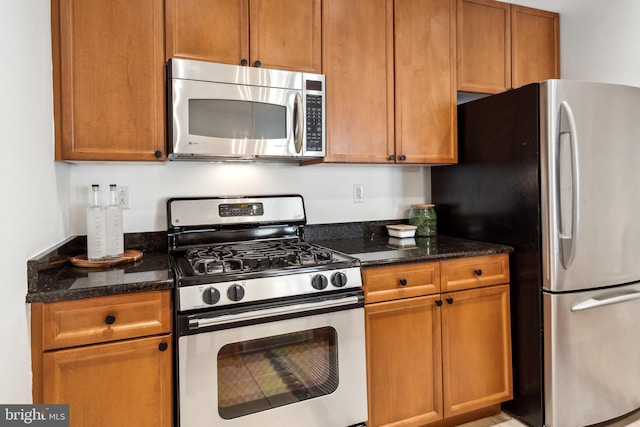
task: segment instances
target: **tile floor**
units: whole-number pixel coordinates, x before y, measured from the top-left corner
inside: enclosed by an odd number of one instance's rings
[[[496,426],[503,427],[526,427],[526,425],[514,419],[509,415],[505,413],[501,413],[496,415],[464,424],[458,427],[492,427]],[[624,419],[610,424],[607,424],[606,427],[640,427],[640,411],[637,411]]]

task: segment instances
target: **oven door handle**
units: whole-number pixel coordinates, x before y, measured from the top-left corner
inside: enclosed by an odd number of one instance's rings
[[[334,299],[317,302],[297,304],[258,310],[235,314],[229,314],[212,317],[201,318],[193,316],[189,318],[188,324],[190,330],[195,330],[201,328],[239,322],[247,321],[276,316],[302,313],[322,309],[326,309],[357,304],[361,302],[361,298],[357,296],[352,296],[339,299]]]

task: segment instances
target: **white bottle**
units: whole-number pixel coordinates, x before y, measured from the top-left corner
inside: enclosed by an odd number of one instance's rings
[[[87,256],[88,260],[95,261],[104,259],[107,255],[106,240],[106,220],[105,209],[99,205],[99,185],[94,184],[91,188],[91,193],[90,204],[88,208],[86,217],[87,221]]]
[[[108,258],[118,258],[124,255],[124,243],[123,228],[122,211],[117,201],[117,193],[115,184],[110,184],[110,203],[106,207],[107,240],[106,249]]]

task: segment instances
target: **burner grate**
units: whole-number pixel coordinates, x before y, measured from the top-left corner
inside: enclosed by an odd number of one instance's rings
[[[257,242],[222,244],[186,250],[185,256],[196,275],[211,275],[223,273],[258,271],[296,266],[311,266],[331,263],[335,259],[331,250],[300,241],[279,242]]]

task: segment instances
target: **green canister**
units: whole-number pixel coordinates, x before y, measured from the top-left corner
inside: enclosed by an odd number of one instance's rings
[[[435,209],[433,204],[416,204],[411,206],[409,214],[409,223],[417,227],[416,232],[416,236],[422,237],[435,236],[437,233],[437,221]]]

